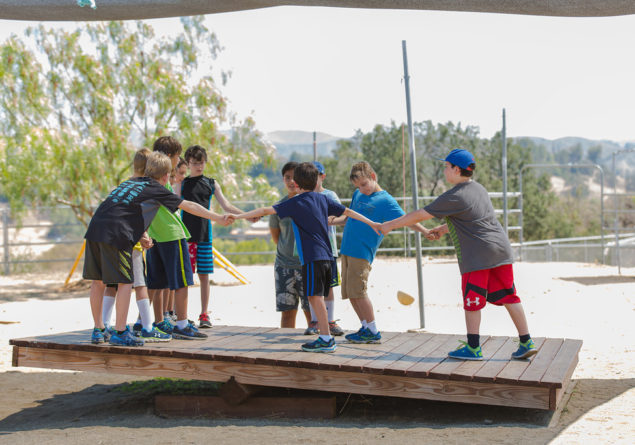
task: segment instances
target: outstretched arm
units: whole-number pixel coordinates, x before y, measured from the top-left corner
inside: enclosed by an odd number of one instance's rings
[[[364,216],[349,208],[345,208],[343,215],[363,222],[371,227],[377,234],[381,234],[379,230],[380,224],[370,220]]]
[[[268,215],[275,214],[276,212],[274,208],[270,206],[271,207],[264,207],[255,209],[248,212],[241,213],[233,216],[237,219],[246,219],[259,218],[263,216]]]
[[[233,215],[221,215],[214,212],[205,208],[197,203],[188,200],[184,200],[177,208],[181,209],[186,212],[200,217],[205,218],[222,225],[225,226],[233,223],[234,219]]]
[[[386,222],[380,225],[380,230],[384,235],[388,233],[393,230],[406,226],[411,226],[419,222],[429,219],[433,218],[433,216],[423,209],[419,209],[395,219],[391,221]]]

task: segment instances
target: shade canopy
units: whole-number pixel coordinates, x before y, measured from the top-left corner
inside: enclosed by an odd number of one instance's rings
[[[78,21],[143,19],[207,14],[281,6],[314,6],[383,9],[401,9],[480,12],[551,16],[585,17],[626,15],[635,13],[635,1],[629,0],[390,0],[366,0],[318,1],[306,0],[286,1],[264,0],[94,0],[98,8],[79,7],[76,0],[0,0],[0,19],[44,21]]]

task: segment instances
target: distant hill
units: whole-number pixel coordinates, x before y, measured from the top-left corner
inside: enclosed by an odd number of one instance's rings
[[[627,148],[631,148],[635,147],[635,141],[618,142],[607,140],[591,140],[579,137],[564,137],[553,140],[537,137],[526,136],[524,137],[515,137],[513,140],[523,146],[528,146],[527,141],[531,142],[537,146],[543,146],[550,154],[555,154],[560,151],[568,149],[577,145],[581,147],[584,153],[587,154],[589,149],[599,146],[602,148],[602,154],[599,161],[610,161],[613,152]],[[534,156],[535,161],[541,156]]]
[[[276,131],[265,134],[265,138],[273,144],[276,148],[278,158],[288,159],[294,153],[305,159],[313,159],[313,132],[301,131],[295,131]],[[336,141],[344,138],[330,135],[325,133],[317,132],[316,137],[316,141],[318,157],[330,156],[336,147]]]

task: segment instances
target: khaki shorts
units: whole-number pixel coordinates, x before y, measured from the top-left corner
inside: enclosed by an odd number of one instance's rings
[[[367,289],[368,277],[372,267],[367,260],[341,255],[341,275],[342,279],[341,290],[342,299],[367,298]]]

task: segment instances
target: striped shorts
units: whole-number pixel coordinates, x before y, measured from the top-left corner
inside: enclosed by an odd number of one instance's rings
[[[192,272],[202,274],[210,274],[214,272],[214,266],[213,259],[214,261],[212,246],[212,242],[188,242],[188,248],[190,257]]]

